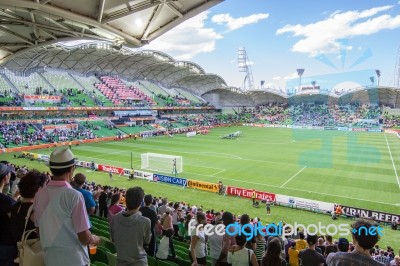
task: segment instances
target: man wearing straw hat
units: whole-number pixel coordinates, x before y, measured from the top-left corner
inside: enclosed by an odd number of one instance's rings
[[[70,149],[57,149],[50,155],[49,164],[53,177],[46,187],[38,191],[33,204],[34,212],[35,224],[39,229],[41,245],[45,253],[45,265],[70,266],[82,266],[91,264],[88,254],[88,245],[97,245],[100,241],[99,237],[92,235],[89,230],[90,226],[83,196],[80,192],[72,188],[70,184],[75,168],[75,158]]]

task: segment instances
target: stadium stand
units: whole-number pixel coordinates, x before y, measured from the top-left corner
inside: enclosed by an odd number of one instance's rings
[[[96,102],[97,103],[102,106],[109,107],[113,106],[113,103],[106,97],[96,88],[95,84],[99,82],[99,79],[95,76],[93,76],[85,77],[73,74],[69,74],[72,78],[76,80],[79,84],[94,95]]]
[[[100,79],[102,83],[97,83],[95,86],[110,100],[116,105],[133,105],[144,106],[148,104],[154,105],[155,103],[153,100],[137,88],[132,87],[128,88],[126,84],[120,79],[108,76],[101,76]]]

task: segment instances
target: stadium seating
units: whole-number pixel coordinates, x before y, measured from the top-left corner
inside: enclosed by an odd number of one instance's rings
[[[119,131],[115,128],[111,128],[103,121],[86,121],[78,123],[87,129],[88,129],[92,130],[94,134],[98,136],[98,137],[102,137],[117,136],[118,132]]]
[[[37,73],[33,73],[29,76],[26,77],[22,76],[17,76],[10,72],[6,72],[5,74],[8,78],[11,81],[21,94],[28,95],[32,95],[39,94],[38,89],[42,89],[40,94],[49,94],[51,93],[55,95],[54,89],[49,85],[41,75]]]
[[[87,91],[81,90],[79,90],[75,88],[72,88],[68,89],[63,89],[62,92],[65,97],[69,100],[70,106],[95,106],[95,102],[93,100],[87,93]]]
[[[150,97],[143,93],[140,89],[133,87],[129,87],[120,79],[108,76],[102,76],[100,79],[102,83],[96,83],[95,85],[97,89],[116,105],[124,105],[128,104],[144,102],[154,105],[155,103]]]
[[[42,73],[42,74],[44,78],[46,78],[49,83],[54,87],[58,89],[75,88],[79,88],[79,84],[71,78],[68,74],[69,73],[58,71],[49,71]]]
[[[94,97],[99,100],[99,101],[103,106],[108,107],[113,106],[113,103],[106,97],[96,88],[95,84],[101,82],[94,76],[85,77],[77,75],[71,74],[70,74],[72,78],[73,78],[83,86],[89,93],[91,92]]]

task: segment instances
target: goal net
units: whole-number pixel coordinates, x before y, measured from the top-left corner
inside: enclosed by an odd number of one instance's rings
[[[174,174],[183,172],[183,160],[182,156],[168,155],[164,154],[150,153],[143,153],[145,154],[141,154],[141,169],[145,169],[150,170],[157,171]]]

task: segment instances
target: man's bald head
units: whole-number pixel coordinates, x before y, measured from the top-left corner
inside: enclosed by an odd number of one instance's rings
[[[74,182],[77,186],[82,187],[86,180],[86,176],[85,175],[81,173],[77,173],[74,177]]]

